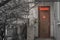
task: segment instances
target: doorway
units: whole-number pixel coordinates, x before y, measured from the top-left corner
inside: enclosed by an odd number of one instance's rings
[[[50,6],[39,6],[38,9],[38,13],[39,17],[38,15],[39,19],[39,25],[38,29],[39,33],[38,34],[40,38],[49,38],[50,36]]]

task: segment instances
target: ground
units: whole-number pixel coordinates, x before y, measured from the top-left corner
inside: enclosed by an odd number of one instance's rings
[[[45,39],[41,39],[39,38],[35,40],[55,40],[50,38]]]

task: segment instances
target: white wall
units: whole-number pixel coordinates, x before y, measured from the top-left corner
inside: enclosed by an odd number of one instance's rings
[[[54,35],[56,39],[56,40],[60,40],[60,7],[59,9],[60,5],[60,2],[56,2],[54,3],[54,7],[55,11],[54,9],[55,15],[55,24],[54,31],[55,29],[54,34]]]
[[[60,38],[60,24],[59,26],[56,24],[60,23],[60,15],[59,17],[60,13],[59,9],[60,11],[59,5],[60,7],[60,3],[56,2],[52,3],[53,2],[47,2],[43,3],[41,2],[32,9],[31,10],[29,13],[30,13],[29,18],[30,18],[30,22],[31,24],[29,25],[33,24],[34,26],[34,31],[35,29],[34,33],[36,37],[38,37],[38,6],[50,6],[51,7],[50,16],[51,21],[50,19],[51,23],[50,26],[51,24],[50,29],[51,27],[50,31],[50,35],[52,37],[53,36],[57,39],[55,40],[59,40]],[[36,4],[32,3],[31,6],[35,5]],[[34,24],[34,21],[37,21],[37,23]],[[37,20],[35,20],[36,18]]]
[[[54,6],[52,2],[45,2],[43,3],[41,2],[35,6],[32,10],[33,10],[33,12],[31,11],[34,18],[31,18],[35,20],[36,18],[37,20],[36,19],[37,23],[35,23],[34,28],[35,31],[34,32],[35,36],[38,37],[38,6],[50,6],[51,7],[50,16],[50,22],[51,20],[50,26],[51,24],[50,29],[50,36],[53,36],[53,32],[54,22],[54,13],[53,6]],[[35,3],[30,4],[33,5]],[[31,15],[31,17],[32,17],[32,16]]]

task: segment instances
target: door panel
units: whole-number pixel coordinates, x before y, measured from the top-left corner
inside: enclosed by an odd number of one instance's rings
[[[51,7],[45,7],[47,6],[43,7],[41,7],[43,8],[39,7],[40,11],[39,9],[39,34],[40,38],[49,38],[50,36],[50,12],[49,8]],[[48,9],[48,10],[47,11],[47,9]]]

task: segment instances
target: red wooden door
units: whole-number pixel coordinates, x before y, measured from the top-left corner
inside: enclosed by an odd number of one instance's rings
[[[42,38],[49,38],[50,36],[50,7],[48,6],[40,6],[39,8],[38,6],[39,14],[39,37]]]

